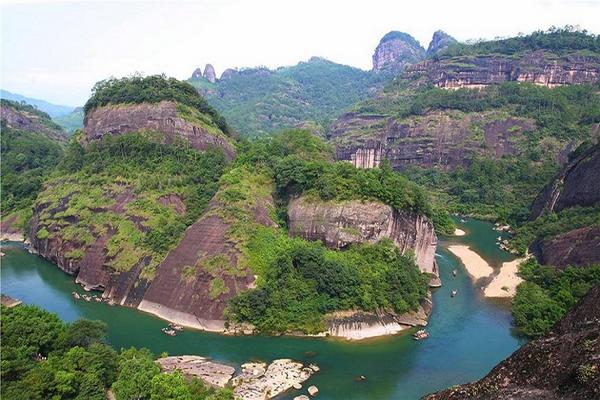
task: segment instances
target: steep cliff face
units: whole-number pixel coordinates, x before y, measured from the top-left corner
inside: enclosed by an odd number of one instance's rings
[[[29,111],[23,107],[18,109],[12,104],[17,104],[3,100],[0,104],[0,119],[5,126],[14,129],[21,130],[43,135],[53,140],[61,142],[66,142],[67,138],[63,130],[57,125],[53,123],[47,115],[43,116],[38,112]]]
[[[528,82],[549,87],[578,84],[592,83],[600,80],[600,55],[579,55],[573,54],[560,56],[540,50],[526,54],[522,57],[513,57],[498,55],[461,56],[436,60],[429,60],[410,66],[406,67],[406,78],[417,81],[421,80],[441,88],[454,89],[465,87],[470,88],[480,88],[506,81]]]
[[[163,141],[168,144],[180,141],[189,143],[192,147],[202,151],[211,148],[220,148],[230,160],[234,157],[234,147],[230,139],[213,124],[210,119],[190,107],[183,106],[171,101],[163,101],[159,103],[153,103],[109,105],[93,109],[86,115],[84,131],[84,141],[89,142],[100,139],[105,135],[120,135],[131,132],[144,130],[159,132],[164,136]]]
[[[434,55],[444,50],[449,46],[457,42],[454,38],[443,31],[439,30],[433,33],[432,39],[428,47],[426,52],[426,56],[429,57]]]
[[[600,145],[595,145],[567,164],[552,180],[537,197],[534,202],[532,208],[531,221],[546,213],[559,212],[574,207],[593,207],[600,204]],[[600,221],[595,225],[582,227],[561,233],[553,237],[539,239],[532,243],[529,249],[536,257],[540,263],[557,267],[576,266],[585,266],[600,263]]]
[[[402,169],[412,165],[424,167],[439,167],[443,169],[451,169],[468,164],[474,155],[486,155],[495,158],[519,153],[518,141],[524,132],[535,129],[535,123],[531,120],[494,112],[478,113],[465,113],[457,112],[431,112],[426,115],[399,119],[382,115],[349,113],[337,120],[329,129],[329,137],[336,150],[337,159],[350,161],[356,166],[362,168],[377,167],[382,160],[388,159],[394,169]]]
[[[570,162],[556,175],[535,200],[532,207],[532,212],[531,219],[535,219],[545,212],[558,212],[564,209],[575,206],[588,207],[593,206],[600,202],[600,145],[595,145]]]
[[[188,228],[182,240],[167,256],[156,270],[156,276],[150,284],[138,308],[167,319],[205,330],[216,331],[223,331],[225,327],[223,315],[228,300],[245,290],[255,286],[255,277],[250,269],[239,261],[242,256],[239,244],[229,236],[233,225],[223,217],[223,210],[226,206],[215,199],[207,211],[201,218]],[[273,207],[273,199],[269,196],[257,201],[251,208],[253,220],[265,226],[275,226],[274,222],[269,217],[268,207]]]
[[[600,395],[600,361],[598,357],[600,353],[600,306],[600,286],[596,286],[570,311],[560,320],[548,335],[528,343],[494,368],[488,375],[479,381],[454,387],[425,397],[426,400],[499,399],[532,400],[536,399],[551,400],[586,400],[597,399]]]
[[[353,243],[376,242],[388,237],[404,252],[410,251],[414,253],[417,263],[422,271],[438,275],[438,270],[435,261],[435,250],[437,242],[437,237],[432,224],[426,217],[412,213],[395,211],[389,206],[382,203],[371,201],[366,202],[356,201],[334,202],[311,201],[303,197],[299,197],[290,201],[288,207],[289,231],[291,235],[299,236],[309,240],[320,240],[328,247],[338,249],[343,248]]]
[[[209,81],[209,82],[214,83],[216,82],[216,74],[214,68],[211,64],[206,64],[203,75],[203,77]]]
[[[384,36],[379,43],[372,57],[373,63],[373,71],[379,72],[384,71],[395,74],[403,70],[406,66],[422,60],[425,56],[425,51],[415,38],[405,33],[396,31],[391,31]]]

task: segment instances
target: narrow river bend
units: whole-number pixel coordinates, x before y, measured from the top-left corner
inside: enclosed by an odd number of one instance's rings
[[[278,358],[290,358],[318,364],[322,370],[308,381],[320,388],[319,399],[417,399],[427,393],[453,385],[481,378],[497,363],[518,348],[523,342],[512,334],[510,313],[506,302],[491,301],[482,297],[481,289],[472,283],[460,262],[444,248],[451,243],[468,244],[495,268],[512,257],[500,250],[495,243],[498,232],[493,231],[491,224],[474,220],[468,220],[458,226],[467,232],[466,236],[440,240],[437,252],[443,286],[433,292],[433,310],[428,327],[430,339],[416,343],[410,334],[414,329],[398,336],[356,343],[350,343],[329,339],[254,336],[250,337],[233,337],[188,330],[174,337],[165,336],[160,330],[167,323],[152,316],[131,309],[75,299],[70,295],[73,290],[82,291],[72,278],[41,258],[30,254],[20,245],[4,243],[1,267],[1,289],[3,293],[21,300],[25,303],[38,305],[68,321],[85,318],[105,321],[109,327],[109,341],[116,348],[133,346],[146,347],[156,353],[167,352],[171,355],[192,354],[208,356],[223,362],[238,364],[254,359],[268,361]],[[459,290],[455,298],[449,297],[452,289]],[[290,393],[282,399],[291,398],[299,393]],[[367,377],[365,381],[356,380],[361,375]],[[459,273],[453,278],[452,271],[456,269]]]

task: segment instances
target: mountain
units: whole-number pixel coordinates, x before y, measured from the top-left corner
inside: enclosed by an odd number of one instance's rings
[[[597,357],[600,352],[600,343],[597,339],[600,335],[600,286],[595,285],[581,301],[558,322],[548,334],[541,338],[529,342],[495,367],[487,376],[478,381],[456,386],[425,397],[424,400],[452,400],[473,399],[486,400],[499,399],[532,400],[536,399],[551,400],[588,400],[597,399],[600,395],[600,364]]]
[[[439,30],[433,33],[432,39],[427,49],[426,54],[427,58],[437,54],[446,49],[453,44],[458,43],[456,39],[455,39],[443,31]]]
[[[383,36],[375,50],[372,57],[373,63],[373,71],[378,72],[385,72],[394,75],[402,71],[406,66],[424,60],[426,52],[417,40],[408,34],[403,32],[396,31],[392,31]]]
[[[84,116],[83,107],[77,107],[67,114],[59,116],[53,118],[53,121],[62,127],[66,132],[71,133],[78,129],[83,128],[83,120]]]
[[[346,108],[359,101],[365,99],[375,92],[382,85],[382,79],[366,71],[332,62],[322,58],[313,57],[309,60],[290,67],[282,67],[275,70],[264,68],[254,68],[238,70],[227,69],[219,79],[213,82],[214,70],[208,64],[203,75],[197,69],[189,80],[212,105],[223,114],[231,126],[243,136],[258,135],[309,122],[326,125]]]
[[[393,168],[402,171],[439,194],[439,198],[456,212],[475,214],[487,218],[515,221],[527,221],[531,202],[564,161],[568,152],[585,140],[595,140],[600,114],[599,84],[600,76],[600,49],[597,37],[581,32],[565,30],[536,33],[524,37],[466,45],[456,43],[428,59],[409,66],[374,97],[360,103],[330,125],[326,135],[336,150],[337,158],[364,168],[375,167],[387,159]]]
[[[17,102],[24,102],[28,104],[32,105],[36,107],[40,110],[48,114],[51,118],[60,117],[70,113],[74,110],[74,107],[53,104],[43,100],[31,98],[14,93],[1,89],[0,90],[0,98],[9,100]]]
[[[20,210],[27,210],[41,189],[43,180],[55,166],[62,155],[67,138],[61,128],[50,119],[49,115],[30,105],[1,99],[0,104],[0,115],[2,132],[1,145],[1,160],[2,178],[1,203],[3,215]]]

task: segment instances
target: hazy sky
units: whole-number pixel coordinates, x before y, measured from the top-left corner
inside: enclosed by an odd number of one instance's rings
[[[370,70],[372,53],[380,38],[389,30],[400,30],[414,35],[426,48],[434,30],[442,29],[460,40],[514,35],[552,26],[577,25],[594,33],[600,33],[600,0],[420,0],[402,1],[364,0],[360,1],[284,0],[111,1],[53,1],[1,0],[1,87],[7,90],[61,104],[80,105],[85,102],[94,83],[109,76],[121,77],[136,72],[147,74],[162,73],[182,79],[188,78],[196,67],[209,62],[215,66],[218,76],[225,68],[264,65],[271,67],[295,64],[312,56],[322,56],[334,61]]]

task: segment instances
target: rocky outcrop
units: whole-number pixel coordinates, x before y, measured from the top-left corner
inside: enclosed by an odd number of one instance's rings
[[[223,79],[227,79],[238,73],[237,69],[227,68],[222,73],[220,79],[223,80]]]
[[[192,74],[191,77],[191,79],[199,79],[203,78],[202,68],[196,68]]]
[[[482,400],[503,399],[526,400],[592,400],[600,397],[600,309],[600,286],[595,286],[581,301],[560,320],[546,336],[529,342],[495,367],[488,375],[479,381],[453,387],[425,397],[426,400],[448,400],[477,399]]]
[[[444,50],[449,46],[458,42],[454,38],[443,31],[439,30],[433,33],[432,39],[428,47],[426,52],[426,56],[429,57],[434,55]]]
[[[233,377],[236,373],[236,368],[232,366],[215,362],[200,356],[175,356],[161,358],[156,361],[163,372],[181,371],[186,376],[198,378],[210,385],[223,388],[229,385],[234,388],[234,395],[235,399],[256,400],[271,399],[294,388],[299,389],[305,381],[309,379],[313,374],[319,371],[319,367],[313,364],[306,366],[299,362],[289,359],[276,359],[269,364],[262,362],[250,362],[242,364],[237,375]]]
[[[327,328],[326,334],[333,337],[341,338],[351,340],[360,340],[397,334],[402,331],[411,327],[420,326],[426,326],[428,317],[432,310],[432,304],[430,293],[426,298],[422,300],[419,308],[415,311],[399,315],[387,312],[374,312],[356,311],[350,310],[333,312],[325,316],[325,324]]]
[[[51,121],[49,117],[44,118],[32,112],[29,112],[24,109],[17,109],[11,106],[11,102],[4,100],[0,101],[0,119],[3,125],[10,128],[31,132],[43,135],[53,140],[61,142],[67,142],[67,137],[62,129]]]
[[[228,159],[232,159],[234,155],[234,147],[230,138],[213,125],[207,122],[211,118],[185,118],[178,110],[178,104],[172,101],[163,101],[156,103],[107,105],[93,109],[87,113],[85,120],[84,135],[84,141],[89,142],[98,140],[108,134],[113,135],[120,135],[131,132],[140,131],[150,131],[159,132],[164,142],[169,144],[184,140],[192,147],[199,150],[205,150],[213,148],[222,150]]]
[[[203,75],[203,77],[209,81],[209,82],[214,83],[216,82],[216,74],[214,68],[211,64],[206,64]]]
[[[418,41],[408,34],[396,31],[391,31],[383,37],[376,48],[372,57],[373,65],[373,71],[379,72],[384,71],[396,74],[404,69],[408,65],[421,61],[425,56],[425,51],[421,46]]]
[[[600,263],[600,225],[596,225],[575,229],[548,239],[537,240],[530,246],[529,250],[541,264],[563,268],[569,266],[574,266],[583,267]]]
[[[586,207],[590,207],[600,203],[600,143],[584,152],[566,165],[552,180],[537,197],[532,206],[531,220],[535,219],[545,212],[559,212],[564,209],[575,206]]]
[[[397,211],[382,203],[373,201],[354,201],[334,202],[312,201],[302,197],[291,200],[288,206],[289,230],[291,235],[299,236],[309,240],[321,240],[327,247],[341,249],[353,243],[376,242],[389,237],[403,253],[409,251],[414,253],[418,265],[421,271],[438,275],[438,270],[435,261],[435,250],[437,243],[437,238],[432,223],[424,216],[405,211]]]
[[[330,128],[328,136],[336,151],[336,159],[351,161],[356,167],[369,168],[378,166],[382,160],[389,160],[393,169],[403,169],[410,166],[435,167],[448,170],[461,166],[467,166],[474,155],[484,155],[498,159],[506,155],[518,154],[519,149],[515,144],[524,132],[535,129],[534,120],[510,116],[497,112],[467,113],[455,112],[430,112],[424,115],[400,119],[384,115],[351,113],[346,114],[336,121]]]
[[[582,55],[572,54],[560,56],[540,50],[518,58],[500,55],[460,56],[435,60],[429,60],[407,67],[404,77],[410,80],[448,89],[467,88],[480,88],[508,81],[528,82],[549,87],[578,84],[594,83],[600,79],[600,55]]]

